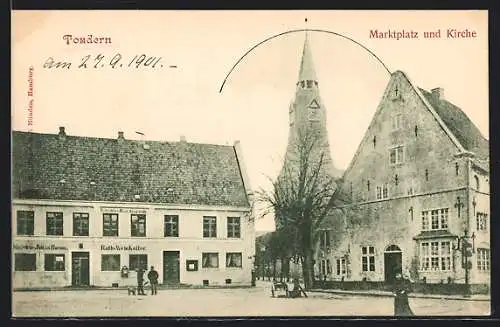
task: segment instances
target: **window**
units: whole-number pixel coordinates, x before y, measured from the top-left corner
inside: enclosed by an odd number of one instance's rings
[[[118,214],[103,214],[103,236],[118,236]]]
[[[429,230],[429,227],[432,230],[448,229],[448,208],[444,208],[440,209],[430,210],[431,221],[429,226],[429,211],[422,211],[422,230]]]
[[[402,163],[404,160],[404,147],[402,146],[399,146],[392,148],[388,151],[390,151],[390,164],[393,165]]]
[[[376,189],[376,198],[377,200],[384,199],[388,198],[388,188],[387,184],[382,185],[384,186],[377,186]]]
[[[140,214],[132,214],[131,217],[131,236],[134,237],[145,237],[146,235],[146,215]]]
[[[330,231],[328,230],[324,230],[320,231],[320,248],[322,249],[326,249],[330,248]]]
[[[477,251],[477,266],[478,270],[486,271],[490,270],[490,250],[488,249],[478,248]]]
[[[148,265],[147,264],[147,255],[145,254],[132,254],[130,255],[129,256],[129,269],[132,270],[136,270],[140,268],[144,269],[142,270],[147,270]]]
[[[422,231],[429,230],[429,211],[422,211]]]
[[[203,217],[203,237],[207,238],[212,237],[214,238],[217,237],[216,226],[216,217],[212,217],[207,216]]]
[[[322,259],[320,263],[320,267],[321,273],[323,276],[331,274],[332,270],[331,268],[330,261],[329,259]]]
[[[49,235],[56,235],[60,236],[63,235],[63,213],[61,212],[47,212],[46,217],[46,234]]]
[[[73,236],[88,236],[89,234],[89,214],[87,213],[73,213]]]
[[[392,122],[391,124],[392,130],[397,130],[401,128],[402,122],[402,116],[401,114],[397,114],[393,116],[392,117]]]
[[[420,260],[420,270],[434,270],[449,271],[451,268],[451,243],[448,241],[435,241],[433,242],[425,242],[421,243]]]
[[[230,238],[240,238],[240,217],[228,217],[227,220],[227,237]]]
[[[480,183],[479,178],[476,174],[474,177],[475,183],[475,188],[478,192],[480,188]]]
[[[219,266],[219,260],[218,253],[202,253],[202,267],[205,268],[218,268]]]
[[[488,228],[488,220],[487,222],[488,215],[484,213],[478,212],[476,214],[477,230],[479,231],[481,230],[486,231]]]
[[[15,254],[15,271],[36,271],[36,254],[26,253],[19,253]]]
[[[120,255],[118,254],[102,254],[101,257],[101,271],[120,271]]]
[[[375,271],[375,258],[374,247],[372,246],[363,246],[362,249],[362,271],[364,272],[371,271]]]
[[[65,271],[65,255],[63,254],[45,254],[45,264],[44,262],[45,271]]]
[[[179,226],[178,215],[165,215],[164,218],[164,236],[167,237],[178,237],[179,235]]]
[[[17,211],[17,235],[34,235],[34,211]]]
[[[226,256],[226,267],[239,268],[243,267],[242,266],[242,253],[227,253]]]
[[[338,276],[342,276],[346,275],[346,258],[341,258],[336,260],[336,272]]]

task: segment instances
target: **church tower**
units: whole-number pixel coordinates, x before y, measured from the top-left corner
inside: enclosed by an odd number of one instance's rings
[[[330,176],[337,178],[341,176],[341,172],[334,167],[331,157],[326,124],[326,109],[320,96],[319,85],[314,65],[307,32],[306,32],[301,61],[298,79],[296,86],[295,98],[290,105],[289,110],[289,129],[288,144],[283,167],[278,178],[283,177],[286,165],[293,164],[297,149],[297,145],[301,140],[305,134],[312,135],[316,138],[314,145],[316,149],[312,154],[319,157],[319,153],[323,151],[323,158],[324,162],[323,167],[324,172]]]

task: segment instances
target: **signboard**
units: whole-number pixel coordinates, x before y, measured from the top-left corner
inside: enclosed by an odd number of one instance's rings
[[[101,245],[101,250],[108,251],[141,251],[146,250],[146,247],[145,246],[135,245]]]
[[[65,246],[62,246],[54,244],[41,244],[36,243],[32,244],[13,244],[13,249],[20,250],[65,250],[69,249]]]
[[[101,211],[105,213],[122,213],[141,214],[146,214],[147,210],[146,209],[136,208],[125,208],[107,207],[101,207]]]

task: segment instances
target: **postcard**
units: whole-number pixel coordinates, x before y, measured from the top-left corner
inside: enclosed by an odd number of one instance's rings
[[[481,316],[490,315],[490,226],[488,60],[488,14],[486,10],[450,11],[216,11],[98,11],[12,11],[12,312],[14,317],[140,317],[413,316]]]

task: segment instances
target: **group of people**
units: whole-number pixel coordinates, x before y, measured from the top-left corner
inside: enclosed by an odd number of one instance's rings
[[[158,273],[154,268],[154,266],[151,266],[149,271],[147,275],[148,280],[151,287],[151,295],[155,295],[157,294],[158,282],[158,277],[159,277]],[[148,282],[144,283],[144,273],[145,271],[141,268],[140,267],[137,271],[137,294],[140,295],[146,295],[144,291],[144,287],[147,283]]]

